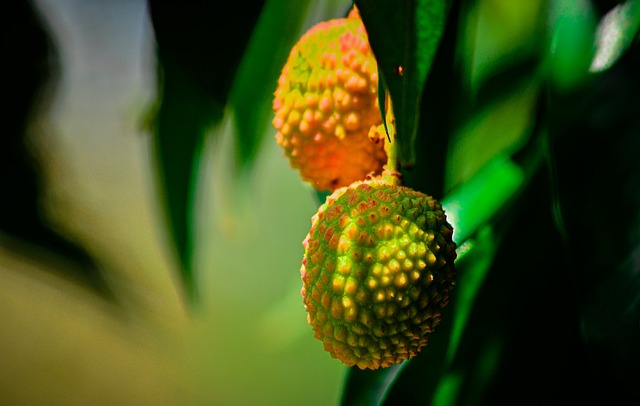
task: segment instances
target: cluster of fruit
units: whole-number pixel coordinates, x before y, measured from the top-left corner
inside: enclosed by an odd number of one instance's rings
[[[298,171],[302,179],[317,189],[331,192],[311,220],[311,228],[303,242],[304,254],[300,271],[303,286],[301,292],[309,323],[327,352],[347,365],[367,369],[387,367],[415,356],[427,342],[428,336],[440,322],[442,308],[449,302],[449,292],[455,281],[456,244],[452,239],[453,231],[440,204],[432,197],[403,185],[397,167],[393,131],[387,134],[386,128],[393,128],[393,116],[389,116],[387,127],[383,126],[378,97],[378,79],[377,64],[358,10],[354,7],[348,16],[319,23],[307,31],[293,47],[281,73],[273,102],[275,137],[292,167]]]

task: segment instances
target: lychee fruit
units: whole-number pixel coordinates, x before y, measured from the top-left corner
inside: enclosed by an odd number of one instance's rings
[[[348,16],[321,22],[309,29],[292,48],[279,78],[272,105],[275,114],[272,123],[277,131],[275,138],[287,157],[292,168],[298,170],[302,179],[320,191],[332,191],[358,180],[363,180],[368,174],[379,174],[386,160],[383,143],[374,142],[368,138],[369,128],[383,123],[378,102],[378,77],[377,64],[369,44],[367,33],[357,10],[354,6]]]
[[[402,185],[399,181],[389,182],[388,173],[377,177],[355,182],[347,187],[338,188],[330,195],[312,218],[311,228],[303,243],[304,249],[301,271],[303,286],[301,291],[309,322],[317,339],[323,341],[325,350],[348,366],[356,366],[362,369],[375,369],[402,362],[418,354],[441,319],[442,309],[449,303],[450,291],[455,281],[456,244],[452,238],[453,232],[440,203],[430,196]]]

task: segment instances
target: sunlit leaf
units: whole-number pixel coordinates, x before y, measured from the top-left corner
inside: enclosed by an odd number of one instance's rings
[[[596,45],[597,49],[590,67],[590,72],[598,72],[606,70],[614,64],[618,59],[629,47],[637,36],[640,28],[640,0],[629,0],[616,6],[603,17],[599,23],[596,32]]]
[[[423,88],[444,29],[450,5],[450,0],[414,0],[408,1],[382,0],[355,0],[355,4],[359,9],[369,37],[369,41],[378,63],[379,72],[386,88],[390,94],[396,121],[397,140],[400,152],[399,156],[402,167],[411,167],[414,163],[415,159],[413,146],[418,129],[420,104]]]
[[[442,202],[448,221],[454,226],[454,241],[461,244],[494,216],[522,185],[525,179],[522,169],[503,156],[498,156],[491,161],[471,179],[458,188],[452,191]]]
[[[459,127],[451,141],[448,158],[447,173],[447,185],[449,189],[463,182],[498,155],[507,155],[519,149],[527,142],[535,123],[536,102],[539,96],[537,83],[530,83],[524,86],[512,90],[513,94],[505,95],[495,103],[483,103],[467,121]]]

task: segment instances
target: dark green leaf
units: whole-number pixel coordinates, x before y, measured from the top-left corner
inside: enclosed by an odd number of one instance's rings
[[[384,0],[356,0],[355,3],[359,10],[368,34],[370,44],[378,62],[379,73],[390,95],[396,122],[396,128],[400,162],[403,167],[411,167],[415,160],[413,145],[416,137],[419,119],[420,102],[424,85],[445,26],[450,5],[450,0],[414,0],[408,1]]]
[[[447,317],[430,338],[430,342],[419,356],[403,365],[402,369],[371,372],[350,370],[345,388],[349,395],[344,398],[352,405],[368,399],[384,399],[387,395],[391,396],[388,404],[420,402],[432,400],[433,404],[447,404],[452,400],[451,396],[459,392],[457,388],[464,383],[464,373],[448,370],[457,358],[458,348],[462,347],[468,324],[472,318],[477,298],[492,265],[498,242],[487,225],[513,217],[509,212],[532,177],[537,174],[539,178],[543,151],[541,141],[526,143],[519,153],[519,166],[506,155],[497,155],[470,179],[451,191],[442,201],[448,219],[454,227],[454,238],[459,244],[459,255],[456,265],[458,272],[457,288],[452,296],[452,304]],[[499,349],[493,337],[481,351],[488,365],[498,362]],[[539,137],[541,132],[535,130],[535,135]],[[371,380],[367,387],[366,379]]]
[[[158,56],[161,67],[159,95],[160,99],[154,129],[155,150],[157,157],[159,187],[165,206],[171,239],[176,249],[180,265],[180,275],[184,283],[188,298],[193,302],[198,298],[193,271],[192,255],[194,232],[194,196],[202,147],[208,130],[222,118],[236,71],[264,1],[217,3],[203,0],[186,4],[182,3],[150,0],[149,5],[157,46]],[[225,24],[219,24],[221,15],[225,15]]]
[[[356,367],[352,367],[347,370],[347,374],[345,378],[345,388],[342,394],[341,405],[348,406],[360,406],[379,405],[383,403],[389,389],[400,371],[408,363],[406,362],[401,364],[397,364],[387,368],[382,368],[375,370],[362,370]]]
[[[622,400],[626,396],[637,396],[635,390],[640,374],[640,232],[640,167],[637,162],[640,149],[640,123],[638,119],[637,96],[640,92],[640,45],[636,44],[611,68],[594,77],[590,86],[570,94],[552,94],[550,99],[552,115],[550,124],[553,170],[556,182],[556,205],[558,209],[558,225],[563,232],[570,260],[570,266],[567,270],[573,277],[572,291],[580,314],[579,324],[584,342],[587,346],[590,371],[603,391]]]
[[[418,135],[413,146],[416,158],[414,167],[402,169],[403,181],[406,185],[441,200],[447,191],[445,180],[448,169],[448,151],[457,127],[461,119],[461,110],[470,103],[463,88],[462,81],[463,75],[456,51],[459,41],[459,24],[466,2],[454,1],[449,12],[449,21],[446,25],[424,87],[419,110]]]
[[[552,224],[548,209],[522,210],[524,201],[529,209],[544,201],[547,196],[538,193],[545,185],[542,171],[538,170],[537,182],[529,184],[526,191],[496,225],[493,239],[486,239],[494,244],[487,249],[471,250],[465,266],[460,267],[458,309],[454,323],[461,323],[457,318],[466,313],[466,321],[460,334],[452,335],[452,347],[458,350],[450,349],[448,369],[442,378],[440,391],[441,403],[463,405],[490,404],[497,399],[506,399],[507,393],[492,393],[500,388],[509,387],[506,383],[516,382],[523,387],[536,385],[535,381],[521,382],[515,372],[527,368],[540,372],[545,366],[535,363],[519,364],[524,342],[534,338],[523,340],[524,324],[546,320],[548,313],[535,313],[535,309],[546,308],[544,303],[535,303],[524,297],[536,296],[541,282],[536,283],[529,279],[544,261],[546,251],[553,246],[553,239],[537,244],[536,249],[541,255],[536,257],[537,261],[532,258],[522,261],[522,255],[532,248],[531,242],[540,237],[533,230],[552,230]],[[481,271],[482,289],[475,289],[471,306],[464,306],[467,287],[476,276],[471,273]],[[485,255],[494,257],[488,269],[479,267]],[[457,384],[443,403],[443,392],[452,381]],[[563,291],[559,286],[554,290],[548,289],[544,294]],[[520,314],[529,316],[523,320],[516,320]],[[530,233],[516,239],[508,236],[519,236],[523,233]],[[529,312],[536,316],[530,318]]]
[[[155,150],[157,165],[156,169],[159,183],[158,188],[162,196],[168,218],[168,228],[179,258],[180,274],[185,286],[187,297],[195,302],[197,294],[191,259],[194,240],[194,198],[198,166],[207,130],[222,118],[223,106],[197,86],[187,75],[169,62],[163,64],[163,90],[162,99],[154,124],[154,132]]]
[[[327,197],[331,194],[329,191],[322,191],[315,189],[313,189],[313,196],[315,199],[317,206],[319,206],[325,202]]]
[[[589,68],[595,51],[594,38],[596,20],[594,11],[589,1],[585,0],[552,0],[549,6],[549,24],[552,28],[551,37],[549,45],[549,62],[551,79],[556,87],[565,91],[580,85],[589,73]]]
[[[204,0],[198,0],[186,3],[176,1],[148,0],[150,13],[159,55],[163,63],[172,63],[195,83],[206,94],[216,100],[218,104],[225,105],[240,62],[259,16],[265,0],[255,0],[240,2],[227,2],[223,3]]]
[[[385,404],[483,405],[513,402],[513,394],[526,394],[527,401],[539,403],[552,398],[561,403],[571,400],[582,402],[593,400],[592,396],[601,392],[584,367],[584,350],[579,341],[579,332],[571,295],[566,293],[572,279],[564,271],[566,264],[563,260],[559,233],[555,231],[549,198],[549,185],[545,170],[539,167],[518,200],[494,223],[493,232],[478,234],[478,245],[457,262],[458,280],[450,311],[443,318],[443,322],[421,354],[403,369],[390,390]],[[566,380],[567,375],[576,380]]]
[[[262,138],[265,133],[265,125],[269,123],[272,116],[271,102],[277,83],[278,77],[292,47],[298,39],[310,1],[290,0],[285,1],[271,0],[266,2],[252,37],[237,73],[230,99],[234,112],[237,130],[236,143],[236,161],[240,169],[250,165],[261,145]]]
[[[457,248],[458,257],[456,261],[457,278],[456,283],[457,294],[452,305],[454,309],[452,317],[453,321],[446,361],[447,367],[451,365],[455,357],[468,321],[473,309],[475,300],[492,265],[497,246],[497,242],[491,227],[485,225],[475,233],[473,237],[467,240]]]
[[[509,64],[502,65],[487,74],[487,77],[478,85],[478,89],[474,96],[474,103],[480,106],[486,106],[497,102],[506,101],[516,91],[534,82],[539,78],[540,66],[539,56],[532,54],[513,56]]]

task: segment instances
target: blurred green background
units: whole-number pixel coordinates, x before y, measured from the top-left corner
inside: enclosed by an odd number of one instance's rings
[[[65,268],[73,267],[52,249],[34,248],[27,239],[0,233],[0,327],[0,405],[161,405],[336,404],[342,383],[343,366],[327,357],[322,348],[309,332],[301,299],[299,269],[303,240],[316,207],[314,194],[288,166],[275,143],[266,142],[257,155],[250,179],[241,189],[234,186],[230,114],[212,132],[203,157],[199,191],[198,232],[202,240],[197,256],[202,300],[197,312],[187,309],[175,255],[166,229],[161,198],[156,186],[151,136],[145,120],[157,97],[154,35],[146,2],[134,0],[42,1],[32,3],[37,20],[25,28],[29,4],[14,7],[15,26],[6,14],[4,41],[17,41],[13,48],[34,47],[27,40],[42,23],[56,53],[43,56],[39,68],[51,71],[38,92],[28,124],[25,156],[42,173],[38,212],[55,231],[88,253],[105,281],[90,283]],[[342,12],[343,3],[319,2],[308,9],[304,25]],[[108,285],[111,297],[96,293],[95,285]],[[2,199],[11,199],[12,190],[4,190]],[[217,52],[214,43],[204,52]],[[273,129],[263,128],[273,138]]]
[[[614,404],[640,377],[640,278],[640,196],[638,94],[640,1],[481,0],[397,2],[411,11],[447,4],[448,14],[433,46],[434,57],[419,105],[415,168],[404,168],[406,183],[443,201],[459,246],[458,283],[444,320],[421,355],[400,366],[374,372],[350,370],[326,353],[308,325],[300,294],[301,245],[322,196],[298,178],[275,143],[271,119],[271,100],[277,77],[293,43],[316,22],[346,15],[351,0],[275,0],[228,3],[200,1],[191,4],[138,0],[32,0],[9,5],[2,16],[7,133],[0,143],[0,405],[298,405],[381,404],[489,404],[507,399],[507,387],[525,399]],[[390,62],[389,47],[399,49],[393,29],[382,24],[377,58]],[[387,16],[370,3],[372,20]]]

